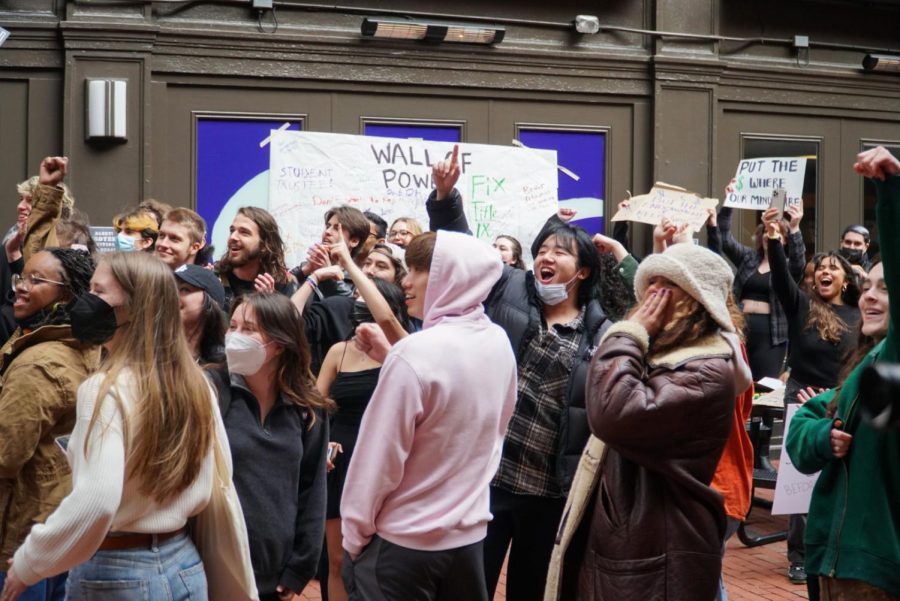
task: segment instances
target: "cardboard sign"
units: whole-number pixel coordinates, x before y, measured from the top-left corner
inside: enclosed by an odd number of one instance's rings
[[[657,182],[648,194],[633,197],[629,199],[629,206],[618,211],[611,221],[635,221],[657,226],[665,218],[677,224],[687,223],[692,231],[698,231],[704,225],[708,218],[707,209],[718,206],[718,200],[713,198],[703,198],[694,193],[673,185]]]
[[[296,265],[306,259],[307,249],[319,240],[324,226],[324,214],[330,208],[345,204],[381,215],[389,224],[398,217],[414,217],[427,230],[429,224],[424,204],[433,189],[432,165],[452,155],[453,143],[311,132],[272,131],[269,179],[269,210],[278,221],[287,247],[287,265]],[[470,228],[475,236],[489,242],[501,234],[512,235],[527,245],[534,239],[547,219],[557,212],[556,151],[460,143],[458,158],[461,174],[456,187],[461,192]]]
[[[114,226],[91,226],[90,229],[91,235],[97,247],[97,251],[101,253],[116,251],[115,242],[116,234]]]
[[[804,514],[808,513],[813,490],[820,472],[810,475],[801,473],[794,467],[783,443],[782,446],[772,510],[772,515],[781,515]],[[801,405],[796,403],[786,405],[784,424],[783,442],[787,440],[791,420]]]
[[[807,159],[803,157],[779,157],[775,158],[760,158],[743,160],[739,163],[733,180],[726,191],[724,206],[742,209],[765,210],[769,208],[774,190],[781,188],[786,189],[785,208],[802,202],[802,195]]]

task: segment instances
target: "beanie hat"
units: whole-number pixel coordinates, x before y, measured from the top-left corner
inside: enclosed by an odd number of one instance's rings
[[[676,285],[702,305],[723,330],[730,332],[736,331],[727,306],[728,294],[732,287],[734,278],[731,268],[725,260],[708,249],[690,243],[681,243],[670,246],[664,253],[650,255],[639,266],[635,276],[634,284],[637,301],[642,299],[652,277],[657,276],[663,277]]]

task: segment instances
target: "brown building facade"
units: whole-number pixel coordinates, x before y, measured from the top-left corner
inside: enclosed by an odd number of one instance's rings
[[[843,225],[873,220],[871,192],[849,168],[857,152],[876,143],[900,148],[900,73],[864,72],[861,59],[870,52],[900,54],[900,2],[682,0],[611,0],[604,2],[454,2],[348,0],[340,7],[328,3],[275,0],[275,11],[255,12],[250,0],[218,1],[0,0],[0,25],[12,33],[0,50],[0,189],[6,190],[8,224],[14,221],[14,185],[34,171],[43,155],[64,153],[72,159],[71,186],[95,225],[107,225],[114,214],[148,196],[186,207],[198,205],[201,124],[210,121],[291,121],[304,130],[361,134],[374,124],[457,129],[462,141],[507,145],[527,131],[580,132],[603,136],[603,152],[596,156],[607,216],[628,191],[643,193],[657,180],[677,184],[704,195],[721,196],[740,158],[804,155],[810,158],[804,194],[807,241],[820,249],[836,246]],[[374,16],[504,27],[503,41],[490,45],[365,38],[359,30],[364,18]],[[86,139],[87,81],[95,79],[126,81],[124,140]],[[578,14],[596,15],[602,28],[595,34],[577,34],[572,22]],[[755,215],[742,211],[744,236],[753,227]],[[640,229],[638,248],[645,246],[648,231]]]

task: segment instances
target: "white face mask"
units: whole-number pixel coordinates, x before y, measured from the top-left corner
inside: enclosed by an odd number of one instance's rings
[[[547,305],[557,305],[566,300],[568,296],[568,286],[577,279],[577,274],[566,283],[552,284],[543,284],[535,278],[535,284],[537,295],[542,302]]]
[[[259,372],[266,360],[266,346],[272,343],[263,344],[251,337],[237,332],[228,332],[225,337],[225,345],[226,359],[229,372],[245,376],[251,376]]]

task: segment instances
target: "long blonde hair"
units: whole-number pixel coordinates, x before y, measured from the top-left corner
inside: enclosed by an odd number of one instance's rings
[[[161,503],[174,498],[195,481],[214,439],[214,411],[206,378],[192,357],[182,326],[176,282],[170,269],[160,260],[151,254],[139,252],[118,252],[104,255],[99,262],[107,264],[126,296],[124,307],[127,311],[127,321],[118,328],[121,340],[103,361],[100,372],[105,372],[89,427],[88,432],[96,425],[105,395],[111,394],[123,419],[123,434],[126,453],[126,473],[140,481],[139,492]],[[125,411],[115,385],[121,374],[133,384],[135,397],[131,414]]]

